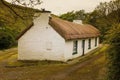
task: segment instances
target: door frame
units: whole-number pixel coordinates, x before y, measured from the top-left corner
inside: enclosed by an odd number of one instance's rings
[[[85,40],[82,40],[82,56],[84,56],[85,52]]]

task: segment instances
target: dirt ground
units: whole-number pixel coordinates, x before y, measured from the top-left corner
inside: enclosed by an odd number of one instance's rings
[[[55,62],[48,61],[36,62],[21,62],[17,61],[17,50],[16,48],[8,49],[10,50],[0,51],[0,80],[103,80],[105,77],[105,65],[106,67],[105,51],[106,47],[102,47],[102,48],[97,49],[94,51],[90,53],[83,57],[80,57],[76,59],[68,61],[67,63]]]

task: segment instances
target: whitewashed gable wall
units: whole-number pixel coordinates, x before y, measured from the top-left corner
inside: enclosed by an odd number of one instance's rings
[[[37,18],[34,20],[34,26],[29,30],[20,38],[18,42],[19,42],[18,45],[18,59],[21,60],[57,60],[64,61],[64,56],[65,40],[51,27],[48,23],[49,19],[49,15],[48,13],[44,13],[39,15],[41,16]]]

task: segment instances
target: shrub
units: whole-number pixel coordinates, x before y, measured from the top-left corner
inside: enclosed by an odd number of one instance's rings
[[[120,80],[120,24],[116,24],[112,26],[115,26],[109,31],[108,38],[107,38],[110,45],[109,49],[108,50],[108,69],[107,74],[108,72],[107,79],[108,80]]]
[[[15,40],[11,34],[3,31],[0,31],[0,49],[5,49],[9,48],[14,44]]]

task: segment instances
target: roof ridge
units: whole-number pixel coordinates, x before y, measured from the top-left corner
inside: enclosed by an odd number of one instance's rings
[[[76,39],[87,38],[96,37],[100,35],[100,31],[96,28],[91,25],[86,24],[82,25],[75,23],[64,20],[57,17],[53,17],[49,19],[49,23],[47,24],[51,25],[52,28],[57,32],[66,40]],[[22,32],[16,39],[18,40],[21,36],[25,34],[34,24],[33,22],[32,24],[23,31]]]

